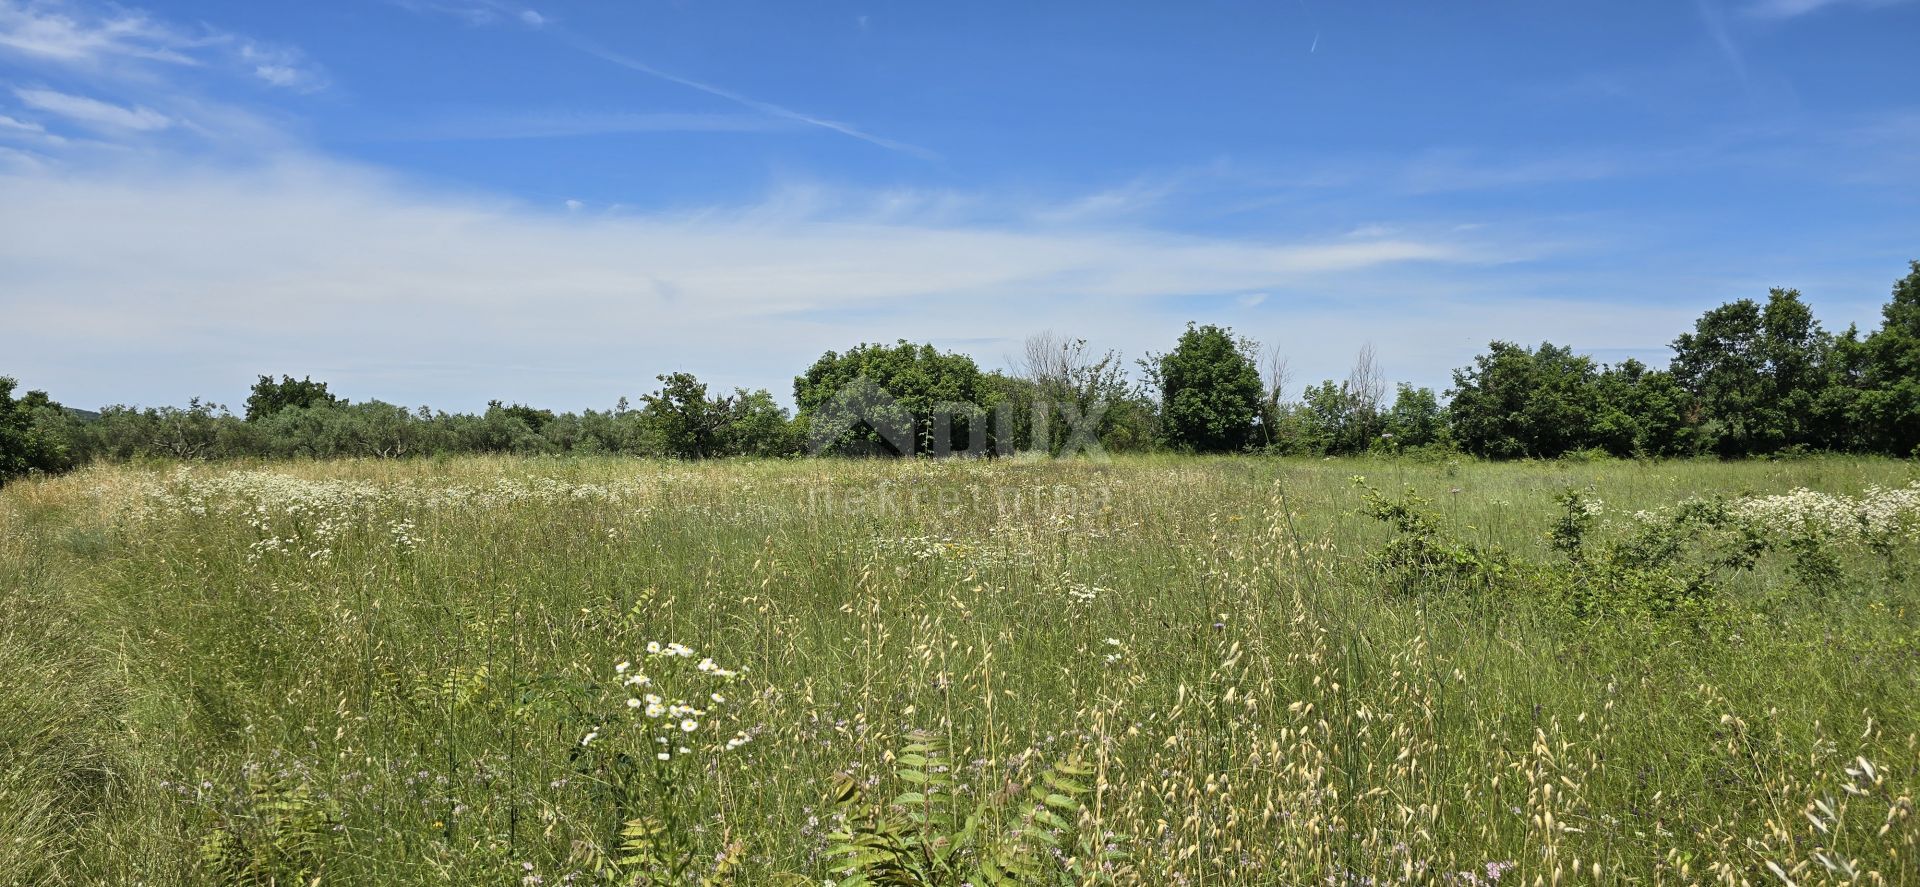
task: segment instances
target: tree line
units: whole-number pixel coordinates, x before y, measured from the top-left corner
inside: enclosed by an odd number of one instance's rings
[[[1669,366],[1656,369],[1632,359],[1606,365],[1564,346],[1496,341],[1454,374],[1444,399],[1430,388],[1389,384],[1370,346],[1362,350],[1347,378],[1309,384],[1294,393],[1285,356],[1221,325],[1189,323],[1171,350],[1128,363],[1115,351],[1095,351],[1083,340],[1045,333],[1031,337],[1009,371],[983,371],[972,357],[903,341],[826,353],[794,381],[792,414],[763,389],[715,393],[690,373],[668,373],[636,406],[623,399],[610,410],[568,413],[494,401],[481,413],[450,413],[370,401],[349,403],[312,378],[259,376],[240,415],[196,398],[184,407],[109,406],[94,414],[66,408],[38,390],[15,397],[16,381],[0,376],[0,480],[34,472],[60,472],[98,459],[247,457],[405,457],[460,453],[636,455],[692,459],[813,454],[911,455],[964,450],[1066,452],[1096,447],[1108,451],[1263,452],[1300,455],[1455,451],[1493,459],[1548,458],[1588,452],[1623,457],[1747,456],[1824,451],[1915,456],[1920,448],[1920,260],[1894,286],[1876,331],[1825,331],[1795,289],[1773,289],[1764,302],[1744,298],[1709,310],[1673,342]],[[846,393],[862,386],[885,395],[853,406]],[[875,425],[895,425],[905,432],[887,437]]]

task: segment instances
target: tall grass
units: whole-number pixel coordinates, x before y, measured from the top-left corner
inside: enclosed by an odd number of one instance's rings
[[[1682,621],[1636,611],[1573,614],[1528,571],[1561,558],[1549,536],[1568,488],[1598,500],[1594,544],[1627,536],[1637,513],[1697,498],[1814,490],[1847,497],[1913,482],[1909,464],[1856,458],[1744,463],[1444,463],[1140,457],[1111,462],[745,462],[702,464],[504,459],[113,467],[7,486],[0,503],[0,884],[771,883],[846,877],[849,844],[892,822],[954,849],[939,877],[955,879],[1030,842],[1028,882],[1175,884],[1428,883],[1920,883],[1912,794],[1920,779],[1920,550],[1905,529],[1877,546],[1822,535],[1818,547],[1839,572],[1818,581],[1785,541],[1714,586],[1714,619]],[[1518,581],[1409,583],[1374,557],[1394,531],[1366,514],[1355,474],[1390,496],[1416,490],[1448,538],[1506,552]],[[1068,815],[1045,826],[1048,797]]]

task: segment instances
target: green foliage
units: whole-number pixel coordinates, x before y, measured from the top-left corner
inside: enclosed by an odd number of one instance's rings
[[[1349,386],[1329,380],[1305,388],[1300,403],[1282,406],[1274,423],[1276,443],[1282,452],[1316,455],[1354,454],[1366,451],[1372,442],[1373,419],[1361,409],[1359,400]]]
[[[326,383],[313,381],[309,376],[298,380],[284,374],[277,383],[271,376],[261,375],[253,386],[245,405],[245,417],[249,422],[263,419],[289,408],[309,409],[344,404],[345,401],[330,394]]]
[[[1396,452],[1446,445],[1450,438],[1445,419],[1445,412],[1433,390],[1401,383],[1397,387],[1395,400],[1384,420],[1385,431],[1382,440],[1385,450]]]
[[[1370,557],[1376,568],[1402,592],[1415,592],[1438,587],[1451,588],[1488,589],[1509,571],[1509,557],[1497,547],[1456,542],[1443,537],[1441,521],[1430,511],[1431,501],[1408,490],[1399,499],[1389,497],[1356,476],[1352,482],[1364,491],[1362,513],[1393,528],[1395,534]]]
[[[335,815],[330,803],[318,797],[303,778],[257,766],[246,775],[246,793],[220,814],[201,842],[199,850],[203,868],[211,882],[226,887],[291,887],[318,883],[322,880]]]
[[[1477,356],[1472,367],[1455,370],[1448,415],[1455,439],[1468,453],[1493,458],[1550,458],[1589,444],[1592,438],[1591,424],[1600,406],[1596,384],[1598,370],[1590,358],[1545,342],[1536,351],[1509,342],[1491,342],[1489,353]]]
[[[1747,872],[1775,860],[1800,884],[1829,883],[1814,852],[1892,884],[1914,883],[1915,706],[1920,607],[1914,582],[1886,578],[1920,561],[1920,496],[1906,462],[1820,456],[1786,462],[1448,462],[1368,456],[1380,521],[1355,515],[1354,461],[1153,456],[1086,462],[661,462],[507,457],[109,466],[0,490],[0,883],[203,884],[274,877],[284,884],[777,884],[896,880],[1053,883],[1319,884],[1356,875],[1424,884],[1513,859],[1504,882],[1594,881],[1689,883],[1677,870]],[[742,668],[732,684],[707,683],[700,653],[641,664],[647,637],[682,639]],[[627,704],[645,692],[711,709],[692,733]],[[837,772],[863,795],[845,812],[822,802]],[[633,426],[618,410],[578,427],[581,440]],[[856,511],[845,491],[913,491]],[[257,765],[283,784],[249,786]],[[666,730],[674,760],[654,757]]]
[[[1576,621],[1592,624],[1637,624],[1654,630],[1712,634],[1726,627],[1732,615],[1725,581],[1732,575],[1754,570],[1767,552],[1782,547],[1792,555],[1788,567],[1800,588],[1823,596],[1843,581],[1836,544],[1815,532],[1803,532],[1780,539],[1735,516],[1724,499],[1690,499],[1671,511],[1637,516],[1626,535],[1596,543],[1593,538],[1602,506],[1589,492],[1569,489],[1555,496],[1557,510],[1545,536],[1550,549],[1562,558],[1556,561],[1526,560],[1502,548],[1449,540],[1429,501],[1410,492],[1392,499],[1354,478],[1365,491],[1363,513],[1390,526],[1395,534],[1373,554],[1372,563],[1402,591],[1470,590],[1542,600]]]
[[[1166,439],[1173,447],[1201,453],[1230,452],[1244,449],[1252,442],[1264,390],[1256,364],[1257,344],[1234,336],[1230,329],[1209,324],[1202,326],[1190,322],[1171,353],[1149,357],[1150,376],[1158,384]]]
[[[1833,344],[1795,290],[1775,288],[1764,308],[1745,298],[1708,311],[1697,321],[1694,332],[1681,335],[1674,343],[1673,373],[1679,384],[1695,397],[1701,408],[1702,433],[1708,446],[1723,456],[1737,456],[1825,444],[1828,437],[1815,412],[1827,377],[1826,365]]]
[[[491,420],[512,423],[517,422],[529,432],[536,435],[557,417],[553,411],[520,404],[505,405],[499,400],[489,401],[486,417]]]
[[[1650,369],[1637,360],[1629,359],[1617,365],[1604,367],[1595,382],[1598,404],[1586,445],[1603,450],[1615,456],[1652,457],[1689,455],[1696,450],[1696,433],[1690,421],[1693,399],[1669,372]]]
[[[995,390],[970,357],[900,340],[896,345],[862,344],[843,354],[829,351],[793,382],[800,422],[808,429],[809,446],[814,452],[853,455],[915,455],[935,452],[945,440],[954,451],[968,449],[974,442],[990,440],[989,414],[995,405]],[[898,440],[887,439],[896,431]]]
[[[45,392],[33,391],[16,400],[12,395],[18,383],[12,378],[0,377],[0,485],[4,485],[8,479],[32,472],[54,473],[71,469],[78,460],[73,441],[77,420],[61,406],[48,398]]]
[[[721,452],[722,430],[728,421],[732,404],[730,399],[708,399],[706,386],[689,373],[678,372],[656,377],[663,384],[661,390],[642,396],[644,419],[657,438],[662,451],[677,458],[698,459],[717,455]]]
[[[643,396],[642,421],[657,451],[677,458],[694,459],[734,455],[759,456],[785,456],[798,449],[794,429],[785,412],[765,390],[748,391],[738,388],[733,396],[709,399],[706,386],[689,373],[675,373],[657,378],[664,384],[659,391]]]
[[[830,835],[826,856],[837,887],[940,887],[1056,884],[1065,886],[1114,883],[1125,870],[1126,853],[1087,831],[1085,799],[1092,793],[1093,768],[1076,755],[1043,769],[1038,780],[1016,783],[974,799],[970,805],[955,793],[952,761],[943,738],[925,731],[914,731],[895,759],[892,774],[904,788],[887,802],[872,802],[858,780],[845,772],[834,776],[834,810],[842,826]]]
[[[1497,341],[1454,374],[1445,405],[1432,390],[1401,384],[1389,407],[1369,350],[1348,380],[1307,385],[1296,402],[1282,401],[1283,360],[1269,389],[1260,379],[1254,343],[1223,327],[1190,323],[1172,352],[1142,360],[1138,385],[1127,379],[1114,352],[1093,352],[1086,341],[1041,335],[1030,341],[1023,374],[982,373],[971,358],[904,341],[826,354],[794,381],[798,414],[791,418],[764,389],[716,396],[689,373],[666,374],[641,407],[567,413],[495,401],[480,415],[410,410],[378,401],[350,404],[310,378],[259,376],[240,419],[197,397],[183,407],[107,407],[97,415],[66,409],[39,391],[14,399],[11,379],[0,393],[0,482],[32,472],[57,473],[97,460],[251,457],[400,458],[470,453],[670,456],[683,459],[816,453],[877,455],[1046,451],[1085,450],[1093,439],[1108,452],[1141,452],[1165,446],[1196,452],[1262,451],[1283,455],[1418,454],[1439,459],[1455,448],[1488,459],[1634,458],[1791,456],[1820,451],[1882,453],[1906,458],[1920,452],[1920,260],[1894,286],[1878,330],[1827,333],[1795,289],[1772,289],[1764,304],[1746,298],[1712,308],[1674,342],[1670,369],[1654,369],[1632,358],[1610,366],[1548,342],[1534,348]]]
[[[1885,451],[1902,456],[1920,452],[1920,259],[1910,263],[1910,273],[1894,285],[1890,299],[1882,309],[1883,326],[1867,338],[1864,345],[1865,366],[1858,415],[1869,423],[1877,445]]]
[[[1131,439],[1139,433],[1130,425],[1137,417],[1138,393],[1128,381],[1119,352],[1093,353],[1085,339],[1060,338],[1046,332],[1027,339],[1022,378],[1015,380],[1023,389],[1013,399],[1015,421],[1020,424],[1019,449],[1057,455],[1077,453],[1113,439],[1124,449],[1135,446]],[[1116,440],[1124,427],[1126,440]]]
[[[733,395],[726,399],[727,414],[720,428],[720,454],[732,456],[779,457],[795,455],[801,450],[801,439],[797,426],[784,408],[775,401],[771,393],[763,389],[752,390],[736,389]]]

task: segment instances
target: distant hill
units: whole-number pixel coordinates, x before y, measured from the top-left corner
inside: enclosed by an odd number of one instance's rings
[[[69,407],[65,407],[68,413],[74,416],[84,422],[91,422],[99,420],[101,416],[100,412]]]

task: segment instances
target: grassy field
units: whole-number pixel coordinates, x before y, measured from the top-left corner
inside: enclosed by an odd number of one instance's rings
[[[1919,883],[1920,493],[1912,463],[1849,459],[1737,463],[1434,463],[1157,457],[1110,462],[793,462],[678,464],[607,460],[465,460],[112,467],[7,486],[0,505],[0,884],[362,884],[837,883],[862,870],[870,883],[1225,884]]]

